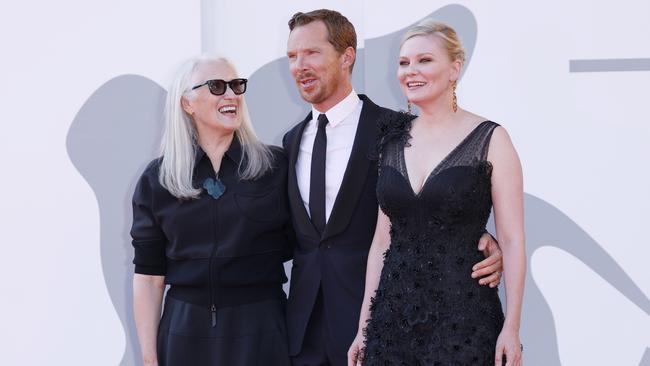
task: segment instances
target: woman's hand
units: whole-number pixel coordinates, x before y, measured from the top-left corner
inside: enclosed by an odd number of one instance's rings
[[[348,362],[348,366],[352,366],[361,365],[362,360],[363,356],[363,353],[365,338],[362,331],[359,331],[356,336],[348,350],[347,355]]]
[[[503,366],[503,356],[505,356],[506,361],[505,366],[522,366],[522,346],[520,341],[518,332],[507,328],[503,328],[497,340],[495,358],[495,366]]]

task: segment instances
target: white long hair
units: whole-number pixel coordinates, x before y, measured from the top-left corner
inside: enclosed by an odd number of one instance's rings
[[[188,60],[178,70],[167,95],[165,106],[165,127],[161,145],[162,159],[159,172],[159,183],[174,196],[180,199],[193,199],[198,198],[202,190],[193,186],[192,181],[195,164],[195,158],[198,147],[197,130],[194,122],[190,115],[186,113],[181,104],[181,97],[191,98],[191,82],[194,74],[200,65],[207,62],[219,61],[224,62],[236,73],[234,66],[227,58],[206,55],[202,55]],[[252,126],[245,100],[242,95],[239,111],[241,111],[241,126],[234,132],[242,147],[242,159],[239,163],[238,174],[240,179],[251,180],[259,178],[272,168],[273,158],[271,150],[257,138]]]

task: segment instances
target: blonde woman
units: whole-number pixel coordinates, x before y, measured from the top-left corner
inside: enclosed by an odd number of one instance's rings
[[[286,188],[286,160],[280,149],[265,146],[255,137],[243,97],[248,81],[238,77],[232,64],[223,58],[202,56],[187,61],[178,72],[166,98],[166,123],[162,146],[162,157],[151,162],[140,178],[133,197],[133,224],[131,233],[135,250],[135,275],[133,281],[135,319],[145,365],[289,365],[285,323],[285,295],[281,287],[286,280],[282,264],[290,250]],[[165,284],[171,287],[164,295]],[[163,296],[164,310],[160,318]]]
[[[522,353],[519,330],[525,273],[522,170],[517,154],[504,127],[459,107],[455,91],[464,60],[464,52],[455,31],[447,25],[426,19],[407,32],[401,45],[397,75],[403,92],[409,102],[415,104],[421,113],[418,117],[396,113],[381,121],[380,156],[377,192],[380,207],[376,229],[368,258],[365,293],[359,323],[359,331],[348,353],[348,362],[352,365],[362,360],[364,365],[495,365],[520,366]],[[482,256],[475,248],[493,207],[498,241],[502,249],[507,311],[504,317],[496,288],[481,286],[469,277],[473,266]]]

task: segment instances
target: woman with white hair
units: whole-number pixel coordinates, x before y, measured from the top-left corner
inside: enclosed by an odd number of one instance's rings
[[[190,60],[181,67],[167,95],[165,115],[166,123],[162,146],[162,156],[149,164],[138,182],[133,198],[133,222],[131,233],[135,250],[135,273],[133,281],[135,319],[145,365],[289,365],[285,324],[285,295],[281,285],[287,281],[282,264],[291,254],[291,234],[286,189],[287,163],[282,150],[262,144],[254,133],[243,96],[248,80],[238,77],[232,64],[223,58],[202,56]],[[164,296],[165,301],[162,319],[160,313]],[[170,286],[165,296],[165,284]]]

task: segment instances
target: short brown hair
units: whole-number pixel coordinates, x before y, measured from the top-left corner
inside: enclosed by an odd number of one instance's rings
[[[322,21],[326,26],[328,33],[328,40],[339,53],[343,53],[348,47],[352,47],[356,52],[357,40],[355,28],[347,18],[337,11],[326,9],[318,9],[307,13],[299,12],[294,14],[291,18],[288,23],[290,31],[297,27],[309,24],[314,21]],[[355,62],[354,60],[349,68],[351,73]]]

